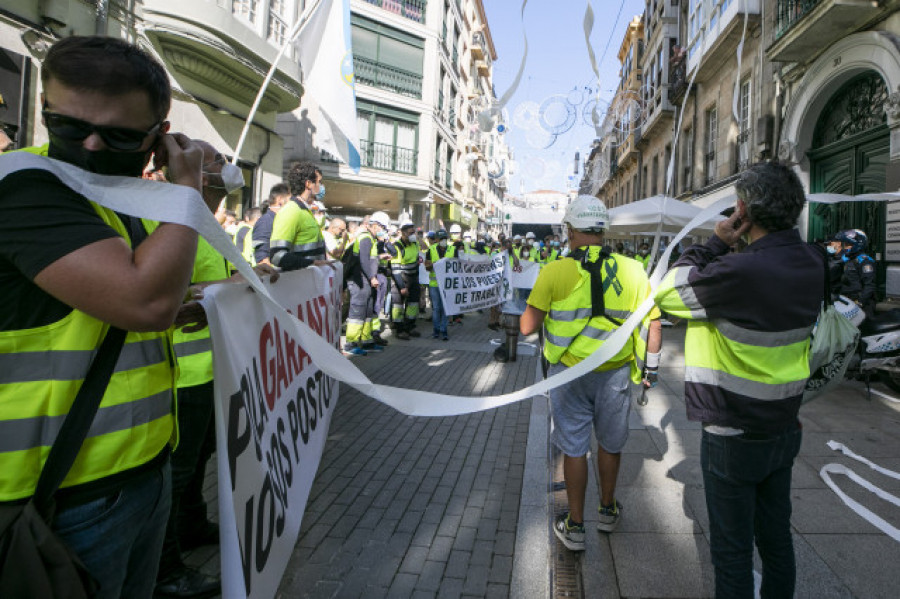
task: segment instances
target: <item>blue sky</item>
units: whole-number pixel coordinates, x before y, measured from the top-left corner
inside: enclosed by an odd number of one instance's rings
[[[595,93],[599,86],[601,99],[610,101],[618,81],[619,65],[617,55],[628,21],[644,11],[644,0],[591,0],[595,18],[591,41],[598,63],[609,41],[608,50],[601,64],[599,84],[592,70],[584,38],[583,22],[588,0],[528,0],[524,20],[529,49],[524,74],[518,89],[506,107],[511,118],[506,140],[514,152],[518,168],[510,183],[509,193],[516,195],[538,189],[565,190],[568,176],[573,174],[575,152],[580,150],[582,161],[596,133],[583,119],[583,108],[592,95],[584,89],[589,88]],[[520,16],[521,0],[483,0],[498,57],[494,64],[493,79],[497,96],[501,97],[511,85],[519,66],[524,46]],[[562,126],[572,105],[577,106],[575,123],[571,129],[553,139],[534,126],[538,115],[533,109],[554,96],[562,96],[573,102],[570,106],[556,99],[548,103],[544,123]]]

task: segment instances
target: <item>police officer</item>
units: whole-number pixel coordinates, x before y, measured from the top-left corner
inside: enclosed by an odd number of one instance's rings
[[[843,261],[843,269],[840,282],[840,294],[856,302],[863,310],[868,318],[872,318],[875,312],[876,296],[875,263],[873,259],[865,253],[867,242],[867,235],[860,229],[849,229],[836,234],[835,239],[841,243],[841,250],[836,254]]]
[[[407,221],[401,224],[399,231],[400,237],[392,244],[393,254],[390,263],[393,282],[391,293],[391,318],[396,338],[407,340],[411,337],[419,337],[420,333],[415,328],[419,310],[420,285],[418,279],[420,259],[418,241],[413,222]]]
[[[550,263],[542,269],[528,299],[528,305],[520,320],[520,332],[526,335],[536,332],[543,324],[545,331],[543,354],[549,363],[551,376],[575,365],[599,350],[608,336],[620,326],[650,295],[650,282],[638,263],[620,256],[607,254],[602,248],[603,234],[609,227],[608,211],[602,201],[593,196],[581,195],[570,203],[563,218],[575,251],[570,257]],[[570,511],[558,517],[554,524],[554,532],[566,547],[576,552],[585,549],[584,508],[588,471],[586,455],[590,449],[592,424],[598,440],[597,460],[601,494],[597,529],[612,533],[620,518],[622,506],[615,498],[616,481],[622,450],[628,438],[631,391],[629,381],[640,384],[642,377],[640,362],[646,350],[658,358],[661,341],[661,328],[650,320],[659,317],[654,309],[632,333],[623,347],[606,362],[585,376],[550,391],[554,425],[553,442],[564,454],[564,474]],[[649,341],[644,343],[641,328],[649,328]]]
[[[309,162],[300,162],[291,165],[288,175],[288,181],[292,195],[291,199],[275,216],[270,243],[270,259],[272,264],[286,270],[295,270],[313,265],[316,261],[325,260],[326,250],[321,228],[310,208],[311,203],[324,197],[324,188],[321,171]]]

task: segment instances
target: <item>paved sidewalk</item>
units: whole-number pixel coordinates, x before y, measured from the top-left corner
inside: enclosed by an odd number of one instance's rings
[[[587,550],[581,555],[567,554],[550,530],[555,501],[565,492],[550,493],[551,483],[562,479],[547,439],[550,427],[546,397],[466,416],[429,419],[408,417],[343,386],[296,549],[281,585],[280,597],[493,597],[542,598],[554,596],[617,597],[710,597],[713,593],[706,512],[699,462],[700,425],[686,420],[683,399],[683,325],[665,330],[661,385],[648,393],[649,403],[632,411],[631,434],[623,456],[617,496],[626,508],[618,530],[610,535],[595,531],[596,510],[587,509]],[[795,545],[798,563],[797,598],[894,598],[900,588],[900,546],[845,506],[817,473],[825,463],[840,462],[891,494],[900,495],[900,481],[879,474],[825,446],[832,438],[889,470],[900,471],[900,403],[876,394],[867,402],[862,383],[848,382],[829,394],[803,406],[804,443],[794,470],[793,488]],[[421,339],[393,341],[384,353],[353,359],[375,382],[461,395],[485,395],[512,391],[534,381],[538,367],[533,348],[521,346],[517,363],[494,363],[490,340],[504,337],[486,328],[486,315],[472,315],[460,326],[450,326],[450,342],[430,339],[430,322],[420,321]],[[900,528],[900,508],[876,497],[843,476],[834,477],[840,488],[894,526]],[[217,550],[206,547],[190,555],[190,562],[210,572],[218,572]],[[587,506],[598,503],[595,467],[592,463]],[[214,473],[209,473],[208,493],[215,496]],[[897,395],[875,384],[875,392]]]

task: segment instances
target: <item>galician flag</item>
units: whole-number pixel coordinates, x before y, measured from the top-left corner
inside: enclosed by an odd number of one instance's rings
[[[350,0],[321,0],[296,42],[299,59],[304,75],[304,97],[310,98],[318,105],[321,118],[316,124],[316,145],[344,162],[356,172],[360,170],[359,138],[358,134],[350,14]]]

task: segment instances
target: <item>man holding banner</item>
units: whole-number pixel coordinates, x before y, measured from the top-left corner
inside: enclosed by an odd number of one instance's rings
[[[520,321],[520,331],[527,336],[545,326],[544,354],[550,365],[549,376],[558,373],[602,349],[604,342],[650,295],[649,281],[640,264],[633,260],[609,254],[602,250],[603,234],[609,227],[608,211],[602,201],[592,196],[582,195],[570,203],[563,218],[571,245],[577,249],[568,257],[548,264],[541,270]],[[553,530],[568,549],[582,552],[585,546],[584,505],[588,474],[587,457],[593,425],[598,441],[597,463],[601,492],[598,530],[612,533],[620,518],[622,506],[614,497],[621,453],[628,436],[628,422],[631,405],[631,382],[641,383],[641,358],[647,350],[658,360],[662,332],[657,320],[659,313],[655,308],[633,332],[628,342],[594,372],[549,391],[554,425],[552,441],[564,454],[564,474],[570,511],[558,517]]]

